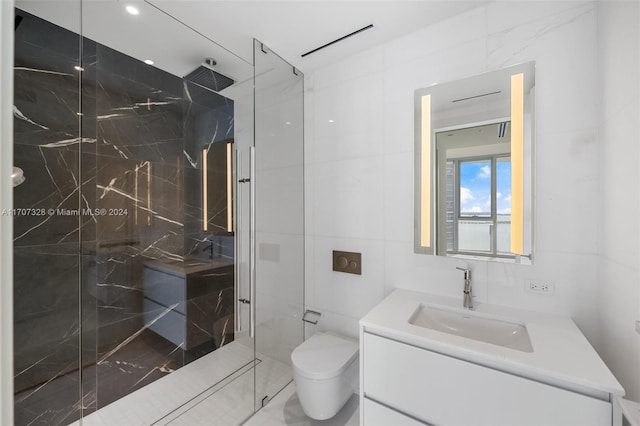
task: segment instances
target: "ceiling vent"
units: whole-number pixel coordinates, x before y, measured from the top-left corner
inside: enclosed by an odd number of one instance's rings
[[[464,98],[456,99],[451,101],[452,103],[464,101],[478,98],[488,96],[498,94],[502,92],[500,91],[496,91],[488,93],[472,96]]]
[[[357,34],[367,30],[373,28],[373,24],[370,24],[353,32],[343,36],[330,42],[323,45],[307,52],[301,55],[303,58],[322,49],[326,48],[334,44],[344,40]]]

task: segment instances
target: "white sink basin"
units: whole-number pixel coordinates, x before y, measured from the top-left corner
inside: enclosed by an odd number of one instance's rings
[[[409,319],[409,323],[417,326],[488,343],[526,352],[533,352],[528,332],[524,324],[496,318],[487,317],[472,311],[460,310],[439,306],[421,304]]]

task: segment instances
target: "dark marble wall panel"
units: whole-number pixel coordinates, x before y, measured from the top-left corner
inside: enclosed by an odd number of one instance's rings
[[[19,247],[14,248],[14,289],[15,311],[14,324],[15,414],[16,425],[29,424],[35,420],[40,424],[64,424],[78,417],[80,393],[78,372],[81,367],[79,353],[79,313],[80,305],[77,273],[79,268],[78,243]]]
[[[14,361],[16,372],[15,388],[17,392],[45,382],[50,379],[52,370],[57,376],[78,367],[78,344],[79,320],[78,314],[80,305],[77,273],[79,268],[78,244],[57,244],[28,247],[15,247],[14,252],[14,310],[14,334],[15,354]],[[48,272],[46,276],[42,275],[41,270]]]
[[[81,343],[82,347],[81,358],[83,366],[83,373],[81,379],[81,385],[82,397],[81,406],[83,407],[82,414],[87,415],[97,409],[97,377],[94,369],[91,368],[94,364],[97,356],[98,326],[98,300],[95,294],[97,288],[98,270],[95,251],[82,248],[81,265],[81,331],[82,339]]]
[[[97,95],[98,155],[132,160],[141,163],[149,161],[167,163],[179,167],[182,158],[183,114],[182,80],[170,74],[98,44],[95,67],[96,71]]]
[[[131,96],[139,96],[141,92],[137,91],[140,87],[150,87],[155,88],[165,94],[164,96],[179,100],[183,100],[183,88],[182,79],[175,76],[160,69],[147,65],[139,60],[123,54],[106,46],[98,44],[96,50],[96,64],[97,68],[106,72],[114,78],[119,77],[120,83],[116,85],[122,93],[127,93]],[[107,79],[102,76],[100,83],[106,84]]]
[[[81,386],[82,398],[81,403],[82,411],[81,415],[87,415],[97,409],[97,396],[98,378],[94,367],[98,351],[98,339],[100,327],[98,313],[98,300],[95,293],[98,288],[98,255],[97,246],[98,220],[94,214],[83,214],[82,219],[80,236],[82,263],[80,272],[82,285],[81,298],[82,307],[81,314],[81,324],[82,346],[81,358],[83,362],[83,368],[81,378]],[[83,177],[80,184],[81,198],[80,207],[94,212],[98,207],[97,198],[97,174],[98,166],[97,151],[97,87],[96,70],[97,50],[98,46],[93,40],[82,38],[82,49],[83,61],[81,102],[82,108],[81,133],[86,140],[96,141],[92,144],[82,144],[78,146],[81,151],[81,173]]]
[[[77,153],[66,148],[51,148],[34,145],[14,144],[14,163],[24,170],[26,181],[14,189],[14,207],[19,210],[14,218],[14,245],[19,247],[46,244],[51,244],[78,241],[79,218],[77,213],[80,196],[78,185],[80,180],[79,171],[79,157]],[[19,212],[24,211],[24,215]]]
[[[98,154],[142,162],[146,161],[167,162],[175,165],[182,156],[182,126],[181,101],[160,96],[154,88],[147,88],[148,96],[139,97],[119,96],[101,86],[98,93],[97,120],[99,142],[98,147]],[[98,79],[104,73],[98,72]]]
[[[38,145],[55,144],[64,145],[68,140],[79,137],[78,125],[79,99],[79,71],[74,68],[79,65],[80,40],[77,35],[69,35],[67,31],[50,23],[42,24],[30,15],[19,12],[24,18],[15,35],[15,63],[14,82],[16,87],[21,87],[14,93],[14,110],[15,142]]]

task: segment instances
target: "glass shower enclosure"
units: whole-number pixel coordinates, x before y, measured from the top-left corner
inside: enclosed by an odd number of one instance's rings
[[[14,424],[108,424],[116,421],[143,424],[240,424],[292,380],[290,353],[303,339],[304,225],[303,74],[256,40],[252,64],[174,19],[151,2],[17,1],[15,12],[14,129],[14,165],[23,169],[26,180],[14,188]]]

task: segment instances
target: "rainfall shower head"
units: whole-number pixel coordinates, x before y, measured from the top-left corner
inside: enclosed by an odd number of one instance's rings
[[[15,187],[19,185],[25,181],[24,173],[22,169],[18,167],[13,167],[12,171],[12,175],[11,175],[13,187]]]
[[[202,65],[197,68],[193,71],[185,76],[184,79],[216,92],[218,92],[230,86],[235,83],[234,80],[217,72],[213,68],[216,64],[215,60],[211,58],[206,58]]]

